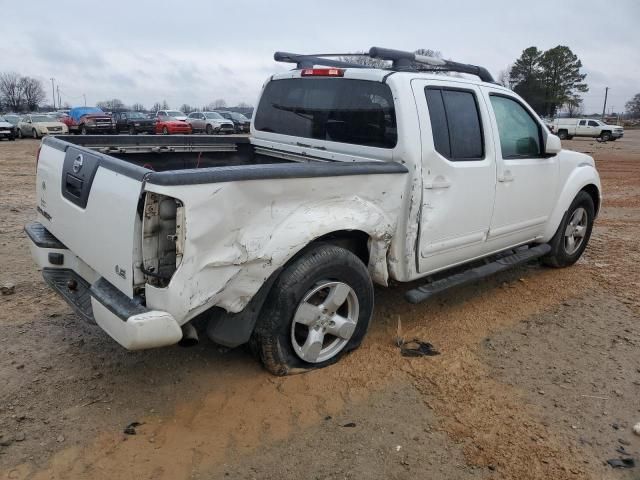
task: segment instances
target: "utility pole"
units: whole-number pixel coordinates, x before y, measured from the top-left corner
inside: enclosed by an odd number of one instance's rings
[[[84,103],[85,108],[87,104],[86,101],[86,94],[83,93]]]
[[[55,80],[52,76],[50,79],[51,80],[52,88],[53,106],[54,110],[55,110],[56,104],[55,92],[54,81]]]
[[[608,93],[609,87],[606,87],[605,92],[605,96],[602,115],[602,119],[604,122],[606,106]]]
[[[58,104],[58,108],[61,108],[62,106],[60,94],[59,85],[56,86],[57,90]]]

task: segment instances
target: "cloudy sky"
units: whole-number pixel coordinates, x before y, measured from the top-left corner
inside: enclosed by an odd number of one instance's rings
[[[353,0],[213,1],[114,0],[93,2],[34,0],[24,3],[0,0],[0,71],[14,71],[44,80],[50,97],[52,76],[59,85],[63,102],[81,106],[85,93],[88,104],[115,97],[127,103],[140,102],[147,106],[166,99],[173,108],[186,103],[199,106],[222,97],[231,105],[243,102],[254,104],[263,81],[271,74],[288,68],[272,61],[274,51],[323,52],[362,51],[374,45],[407,50],[427,48],[441,51],[445,58],[486,66],[495,76],[532,44],[542,49],[567,44],[582,60],[590,90],[585,96],[586,111],[601,111],[605,85],[610,87],[608,106],[616,110],[640,90],[640,2],[635,0],[597,1],[503,1],[449,0],[445,2]]]

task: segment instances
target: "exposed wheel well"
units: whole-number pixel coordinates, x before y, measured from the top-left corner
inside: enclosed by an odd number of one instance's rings
[[[590,184],[586,186],[581,190],[587,192],[591,197],[593,201],[595,209],[595,213],[597,217],[599,211],[600,205],[600,194],[598,189],[594,184]]]
[[[324,235],[315,239],[312,244],[321,242],[324,243],[329,243],[346,249],[350,251],[360,258],[365,265],[368,265],[370,256],[369,247],[369,235],[363,231],[355,230],[341,230]]]

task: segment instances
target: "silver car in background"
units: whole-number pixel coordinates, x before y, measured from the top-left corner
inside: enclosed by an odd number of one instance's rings
[[[42,114],[30,114],[22,116],[17,126],[19,138],[30,137],[39,138],[45,135],[51,134],[55,135],[68,134],[68,128],[65,124],[50,116]]]
[[[210,135],[216,133],[234,133],[235,131],[234,125],[232,121],[226,119],[217,112],[191,112],[187,118],[187,122],[191,125],[194,132],[204,132]]]

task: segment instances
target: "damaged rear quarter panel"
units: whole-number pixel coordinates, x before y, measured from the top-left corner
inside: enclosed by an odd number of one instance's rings
[[[377,174],[371,175],[257,180],[181,186],[160,186],[147,183],[146,190],[178,198],[183,202],[185,210],[185,240],[183,260],[167,288],[157,288],[147,285],[146,294],[148,307],[170,312],[181,324],[213,306],[219,306],[232,313],[241,311],[269,276],[314,239],[326,234],[342,230],[361,230],[370,236],[370,271],[376,283],[387,284],[387,251],[395,233],[407,176],[403,174]]]

